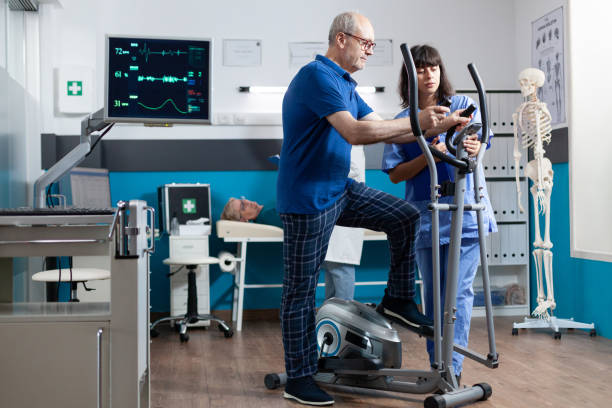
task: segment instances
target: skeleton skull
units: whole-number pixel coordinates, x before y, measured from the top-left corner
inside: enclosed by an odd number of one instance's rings
[[[518,77],[522,95],[525,97],[535,93],[537,88],[542,87],[545,81],[545,76],[544,72],[538,69],[534,68],[527,68],[520,72],[519,77]]]

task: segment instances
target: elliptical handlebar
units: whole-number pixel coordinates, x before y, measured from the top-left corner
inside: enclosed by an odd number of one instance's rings
[[[417,106],[418,108],[418,93],[416,76],[417,76],[413,58],[406,44],[404,42],[400,47],[403,57],[405,66],[409,79],[409,96],[410,114],[411,128],[414,136],[418,138],[423,136],[418,117]]]
[[[450,128],[447,131],[445,139],[445,144],[448,150],[452,155],[456,156],[456,149],[453,145],[457,145],[462,141],[465,136],[465,132],[460,133],[453,141],[453,136],[455,132],[458,125],[455,125]],[[462,117],[469,117],[477,108],[471,103],[460,115]]]
[[[488,108],[486,104],[486,99],[484,90],[484,86],[476,68],[474,64],[470,63],[467,67],[474,82],[476,86],[478,94],[479,100],[480,111],[482,124],[482,131],[481,144],[488,145],[489,139]]]

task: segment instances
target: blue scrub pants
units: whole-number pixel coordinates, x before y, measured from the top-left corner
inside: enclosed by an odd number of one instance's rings
[[[341,263],[329,261],[325,261],[321,267],[325,270],[325,300],[334,297],[346,300],[353,300],[354,296],[355,276],[355,267],[350,264]]]
[[[457,291],[457,308],[454,335],[454,343],[466,347],[468,343],[470,324],[474,294],[472,285],[477,270],[480,254],[479,240],[475,238],[463,238],[461,243],[459,273]],[[433,283],[432,248],[422,248],[416,250],[416,260],[425,288],[425,294],[426,316],[433,319]],[[444,309],[444,301],[448,263],[449,244],[440,245],[440,268],[441,290],[441,319]],[[464,356],[453,351],[453,367],[456,376],[461,373]],[[434,348],[433,341],[427,339],[427,348],[431,364],[434,360]]]

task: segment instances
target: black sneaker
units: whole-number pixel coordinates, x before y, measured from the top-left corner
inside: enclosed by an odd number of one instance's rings
[[[406,299],[394,298],[388,295],[385,288],[385,294],[382,301],[378,306],[376,310],[380,313],[389,318],[400,323],[409,328],[425,334],[433,333],[433,321],[426,316],[419,312],[416,304],[413,299]]]
[[[283,397],[289,399],[293,399],[302,404],[320,406],[331,405],[335,402],[333,398],[319,387],[311,376],[304,376],[306,377],[292,378],[288,378]]]

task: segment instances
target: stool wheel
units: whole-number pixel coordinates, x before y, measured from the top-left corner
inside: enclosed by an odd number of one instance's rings
[[[151,329],[150,332],[150,336],[151,338],[155,338],[159,336],[159,332],[155,329]]]
[[[183,342],[187,342],[189,339],[189,335],[186,333],[180,333],[180,340],[183,344]]]
[[[218,330],[223,332],[225,338],[231,338],[233,335],[234,334],[232,329],[231,328],[227,329],[222,325],[220,324],[217,325]]]

